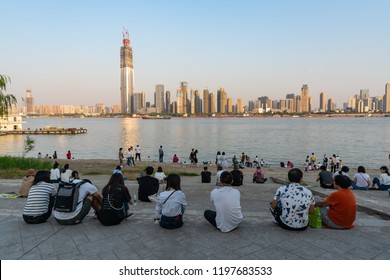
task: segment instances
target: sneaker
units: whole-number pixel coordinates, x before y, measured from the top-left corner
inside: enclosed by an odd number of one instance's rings
[[[126,219],[132,219],[130,218],[134,217],[134,213],[130,212],[131,213],[126,213],[125,218]]]
[[[148,199],[153,202],[157,202],[157,197],[155,193],[154,195],[152,195],[148,196]]]

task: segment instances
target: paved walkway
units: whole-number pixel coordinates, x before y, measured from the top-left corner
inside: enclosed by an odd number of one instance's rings
[[[221,233],[210,225],[203,217],[203,210],[214,209],[208,198],[213,184],[199,184],[200,177],[182,177],[182,189],[185,193],[188,201],[188,207],[184,217],[184,227],[174,230],[166,230],[154,223],[154,204],[140,202],[132,209],[136,216],[113,227],[105,227],[93,218],[92,211],[81,224],[73,226],[61,226],[51,217],[46,223],[38,225],[27,225],[21,217],[25,199],[0,199],[0,259],[18,260],[49,259],[102,259],[106,260],[125,259],[246,259],[265,259],[274,260],[295,259],[299,260],[380,259],[390,260],[390,220],[386,219],[390,214],[390,198],[387,192],[355,192],[360,208],[354,228],[346,231],[325,229],[309,229],[303,232],[291,232],[281,229],[274,223],[267,207],[279,184],[268,182],[263,185],[248,183],[239,189],[242,195],[241,202],[244,219],[239,228],[229,233]],[[0,192],[18,191],[21,180],[0,180]],[[88,176],[100,190],[108,180],[109,175]],[[135,193],[137,189],[137,182],[128,182],[130,192]],[[310,188],[315,192],[325,194],[330,191],[315,187]],[[383,217],[369,213],[384,213]]]

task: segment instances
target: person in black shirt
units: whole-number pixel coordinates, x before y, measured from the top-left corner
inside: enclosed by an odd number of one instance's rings
[[[239,169],[238,165],[234,165],[234,169],[230,172],[233,180],[231,185],[234,186],[241,186],[243,183],[243,172],[240,170]]]
[[[201,177],[202,183],[210,183],[211,181],[211,173],[212,172],[208,171],[208,167],[206,166],[204,166],[204,171],[201,172]]]
[[[159,187],[159,182],[157,178],[152,177],[153,171],[154,173],[154,168],[150,166],[148,166],[145,170],[146,175],[138,179],[139,186],[138,191],[138,197],[140,201],[148,202],[152,201],[147,197],[157,194]]]

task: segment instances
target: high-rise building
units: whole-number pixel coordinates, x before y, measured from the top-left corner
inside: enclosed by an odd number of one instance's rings
[[[216,97],[214,93],[210,93],[210,100],[209,98],[210,106],[210,113],[212,114],[216,113]]]
[[[234,111],[232,111],[233,109],[233,107],[232,98],[228,98],[227,101],[227,113],[230,114]]]
[[[310,94],[308,86],[304,84],[301,89],[301,96],[300,112],[304,113],[309,112],[310,112]]]
[[[31,91],[31,89],[27,89],[26,92],[25,105],[26,103],[26,113],[29,114],[33,114],[35,113],[34,106],[33,97]]]
[[[133,105],[134,113],[140,113],[141,109],[145,107],[143,106],[142,105],[142,93],[133,93]]]
[[[208,89],[204,89],[203,92],[203,113],[208,114],[210,113],[210,104],[209,100],[210,100],[209,94],[209,90]]]
[[[166,113],[170,113],[172,112],[171,109],[170,93],[170,92],[171,91],[166,91],[165,96],[165,109],[166,107],[165,111]]]
[[[326,112],[326,94],[325,92],[321,92],[320,95],[320,106],[319,111],[322,112]]]
[[[164,91],[164,85],[158,84],[156,85],[155,86],[155,91],[154,98],[156,111],[157,113],[161,113],[165,111]]]
[[[182,99],[181,104],[182,108],[181,111],[184,115],[185,114],[191,111],[186,107],[190,106],[188,98],[188,82],[181,82],[180,86]],[[179,103],[178,101],[178,105],[179,107]]]
[[[199,90],[195,90],[195,113],[197,114],[201,114],[202,112],[202,101],[201,96]]]
[[[245,112],[243,110],[243,103],[242,99],[237,99],[236,111],[237,113],[238,114]]]
[[[184,114],[184,109],[185,107],[183,105],[183,95],[182,90],[180,87],[178,90],[177,88],[176,96],[177,100],[176,105],[176,113],[180,114]]]
[[[286,101],[288,105],[288,109],[289,111],[287,112],[291,113],[296,112],[297,108],[296,107],[296,98],[295,94],[291,93],[292,94],[287,94],[286,97]]]
[[[329,98],[331,99],[328,99],[328,104],[327,108],[328,106],[328,111],[335,111],[335,103],[333,98]]]
[[[217,112],[223,114],[227,112],[227,94],[224,89],[225,88],[220,88],[217,92]]]
[[[196,110],[195,109],[195,93],[193,89],[191,89],[190,94],[190,108],[189,112],[192,114],[195,114]]]
[[[385,94],[383,100],[384,98],[383,102],[384,102],[383,108],[384,106],[383,111],[386,112],[390,112],[390,83],[387,83],[385,86]]]
[[[120,50],[120,80],[121,84],[120,88],[121,94],[121,112],[124,114],[131,114],[135,111],[132,106],[132,97],[134,89],[134,81],[133,58],[133,54],[132,49],[130,46],[129,32],[126,29],[123,33],[123,45]]]

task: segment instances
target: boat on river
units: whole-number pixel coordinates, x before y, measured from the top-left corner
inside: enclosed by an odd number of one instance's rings
[[[171,119],[171,117],[169,116],[161,116],[159,115],[153,116],[146,115],[141,117],[144,119]]]

